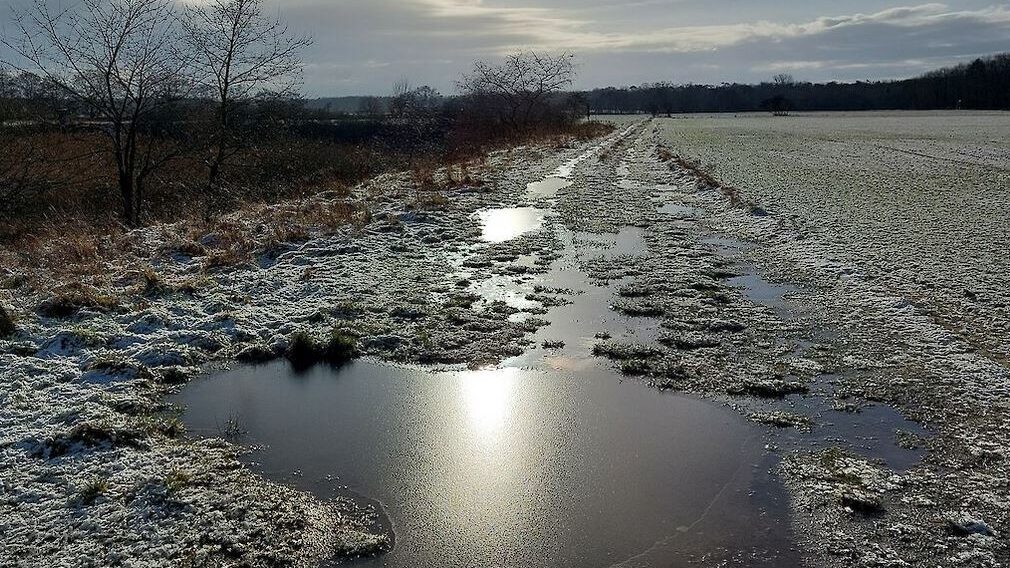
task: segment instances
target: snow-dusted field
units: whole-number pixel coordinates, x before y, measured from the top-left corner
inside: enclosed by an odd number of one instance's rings
[[[1002,566],[1009,560],[1003,535],[1010,517],[1007,457],[1010,453],[1010,374],[1007,369],[1010,293],[1007,202],[1010,174],[1010,114],[1004,113],[827,113],[775,118],[764,115],[674,117],[655,121],[659,144],[697,164],[737,192],[747,219],[711,219],[713,227],[758,243],[751,256],[764,272],[805,287],[793,299],[810,310],[812,321],[836,331],[821,353],[838,357],[827,368],[834,376],[834,396],[840,408],[861,400],[886,402],[926,425],[933,434],[925,439],[909,435],[902,445],[929,448],[921,464],[906,472],[849,464],[839,469],[840,457],[832,453],[787,455],[783,470],[792,490],[798,530],[817,565],[958,566]],[[848,479],[859,492],[869,490],[872,500],[848,499],[848,513],[835,507],[835,490]]]
[[[476,367],[519,355],[550,357],[553,327],[580,323],[551,321],[551,311],[578,291],[544,280],[563,247],[559,233],[636,235],[635,254],[606,254],[580,260],[590,285],[617,289],[607,308],[633,323],[627,335],[565,327],[564,360],[596,355],[659,389],[697,393],[736,409],[766,427],[766,444],[790,493],[794,530],[810,566],[1004,566],[1010,559],[1004,535],[1010,522],[1010,416],[1007,359],[1006,198],[1010,118],[1001,114],[876,113],[851,115],[682,117],[650,120],[618,118],[621,127],[605,140],[559,148],[528,148],[495,154],[476,174],[483,182],[452,190],[450,199],[421,207],[409,175],[385,176],[356,188],[350,197],[316,196],[320,208],[348,199],[367,212],[361,225],[274,248],[250,266],[210,270],[181,251],[153,262],[166,286],[128,295],[117,310],[85,310],[70,318],[40,318],[31,308],[43,298],[21,298],[16,334],[0,342],[0,566],[311,565],[329,553],[369,553],[388,546],[387,535],[375,534],[369,512],[340,501],[328,502],[267,482],[238,461],[225,424],[219,440],[189,440],[163,397],[211,365],[280,356],[298,335],[355,337],[362,354],[386,361]],[[171,227],[150,229],[138,238],[161,240]],[[531,186],[553,172],[570,181]],[[505,218],[509,226],[481,226],[492,214]],[[687,163],[705,165],[724,188]],[[747,558],[729,556],[718,560],[745,567]],[[674,539],[649,549],[659,555]]]
[[[1010,113],[964,112],[873,112],[865,113],[814,113],[775,118],[764,115],[718,115],[660,120],[663,138],[673,151],[703,164],[722,181],[737,187],[771,213],[791,219],[798,229],[821,241],[859,266],[860,272],[928,309],[941,323],[969,336],[978,347],[1010,357],[1010,312],[1005,298],[1010,285],[1010,258],[1005,249],[1010,227],[1007,205],[1010,194]]]

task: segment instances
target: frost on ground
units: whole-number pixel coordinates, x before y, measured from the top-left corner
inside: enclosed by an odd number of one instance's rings
[[[582,240],[595,233],[640,235],[642,242],[581,260],[592,283],[618,285],[610,308],[639,326],[635,333],[613,336],[606,330],[584,330],[593,354],[661,389],[701,393],[732,405],[768,430],[769,446],[783,456],[780,471],[790,491],[796,532],[811,566],[1002,566],[1010,562],[1005,532],[1010,521],[1010,429],[1006,361],[1007,262],[1000,243],[1007,228],[995,205],[1005,184],[1006,150],[990,140],[1006,138],[1003,115],[897,115],[635,120],[598,144],[555,150],[528,148],[493,155],[475,183],[457,184],[444,195],[419,188],[409,176],[384,176],[345,195],[322,194],[299,208],[354,208],[354,221],[336,230],[273,243],[244,268],[220,268],[203,250],[220,248],[229,235],[209,233],[182,243],[165,227],[135,234],[157,277],[125,278],[108,294],[77,290],[70,301],[34,297],[13,314],[15,332],[0,343],[5,380],[0,393],[0,488],[4,506],[2,565],[230,565],[307,565],[330,553],[370,554],[388,545],[384,536],[370,533],[369,514],[341,501],[325,503],[255,477],[236,461],[236,449],[222,440],[188,442],[162,396],[213,361],[257,361],[286,356],[295,364],[335,364],[358,354],[411,363],[478,366],[533,349],[531,334],[551,307],[570,301],[571,290],[535,282],[559,254],[558,223]],[[883,403],[928,426],[930,433],[870,431],[859,444],[835,424]],[[482,235],[479,212],[501,207],[529,232]],[[879,458],[891,434],[904,448],[924,448],[922,460],[904,471]],[[565,179],[539,194],[525,192],[525,185],[555,171]],[[250,233],[259,231],[255,220],[234,219]],[[503,280],[526,282],[524,289],[500,285]],[[714,178],[696,167],[714,165]]]
[[[678,198],[708,212],[698,223],[704,231],[753,243],[738,256],[759,266],[765,275],[801,286],[788,294],[791,317],[769,310],[756,323],[779,328],[776,334],[759,333],[748,346],[717,338],[722,347],[704,347],[705,330],[696,325],[678,333],[702,334],[674,344],[684,360],[707,348],[719,374],[728,377],[764,360],[772,376],[745,376],[729,393],[794,397],[781,389],[794,380],[831,399],[838,412],[857,412],[868,403],[886,403],[928,427],[932,435],[922,438],[899,436],[903,443],[927,449],[921,463],[903,472],[844,447],[785,453],[782,472],[791,491],[798,533],[814,566],[1004,566],[1010,561],[1005,535],[1010,522],[1010,410],[1007,366],[1008,257],[1003,250],[1008,227],[1002,211],[1007,178],[1009,117],[1004,114],[870,113],[851,115],[700,117],[653,121],[659,159],[667,160]],[[689,380],[686,386],[711,391],[724,385]],[[734,354],[731,361],[718,361],[720,348]],[[741,313],[744,336],[754,323]],[[712,174],[725,187],[713,187],[704,174]],[[704,367],[686,365],[687,377]],[[681,166],[700,163],[706,173]],[[770,416],[759,412],[751,416],[764,422]],[[713,313],[739,311],[715,306]],[[650,162],[643,151],[637,161]]]
[[[20,307],[1,314],[0,363],[3,379],[0,389],[0,566],[311,566],[332,555],[370,555],[388,546],[388,536],[373,531],[373,513],[340,499],[326,502],[262,479],[242,465],[223,425],[220,440],[187,440],[176,410],[162,404],[163,396],[199,373],[208,364],[236,359],[253,362],[287,356],[293,364],[338,363],[351,356],[367,355],[400,362],[478,366],[521,352],[538,320],[514,321],[515,307],[470,292],[508,260],[544,245],[531,237],[497,245],[477,244],[482,232],[476,212],[485,207],[516,206],[527,184],[583,151],[564,148],[518,148],[492,155],[480,170],[481,180],[453,184],[443,192],[417,187],[409,175],[387,175],[356,188],[350,195],[327,194],[263,209],[274,221],[289,213],[354,208],[354,222],[324,232],[298,228],[299,240],[275,242],[249,258],[230,252],[230,234],[208,233],[187,241],[170,225],[130,234],[138,250],[153,251],[140,265],[110,267],[109,287],[73,286],[51,294],[30,296],[16,285],[29,279],[8,266],[0,276],[16,289],[3,303]],[[260,219],[236,216],[228,221],[248,234],[278,234]],[[463,283],[453,275],[468,265],[475,275]]]

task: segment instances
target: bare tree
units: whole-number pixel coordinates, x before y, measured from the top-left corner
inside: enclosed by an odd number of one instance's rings
[[[478,60],[470,73],[464,75],[458,86],[463,93],[472,97],[487,98],[498,103],[501,121],[515,132],[521,132],[529,128],[537,112],[547,101],[551,94],[571,85],[575,75],[573,54],[566,52],[554,55],[531,51],[517,52],[507,56],[502,62],[495,64]]]
[[[790,74],[783,73],[773,76],[773,82],[775,86],[781,87],[790,86],[795,84],[795,78]]]
[[[175,20],[170,0],[83,0],[73,9],[53,11],[46,0],[35,0],[31,7],[14,15],[19,39],[2,38],[1,42],[19,56],[21,60],[6,64],[24,73],[31,71],[55,85],[69,97],[82,105],[99,120],[110,140],[117,170],[118,186],[123,202],[123,220],[130,226],[137,226],[141,219],[145,181],[172,156],[149,133],[151,125],[164,110],[185,94],[186,83],[183,71],[186,63],[170,46],[174,45]]]
[[[413,165],[416,152],[423,152],[433,141],[439,131],[444,117],[443,110],[444,98],[437,90],[429,86],[423,86],[411,89],[406,82],[398,82],[394,87],[394,94],[389,101],[390,116],[400,128],[401,140],[406,145],[408,163]]]
[[[236,117],[243,107],[265,94],[281,97],[292,95],[300,82],[301,62],[299,56],[301,50],[311,44],[311,39],[303,36],[293,36],[280,21],[267,17],[263,10],[263,0],[210,0],[187,9],[183,20],[187,41],[196,58],[196,69],[200,82],[212,93],[216,101],[216,123],[207,160],[208,172],[208,190],[213,194],[217,192],[222,168],[239,147]]]
[[[412,90],[411,84],[407,78],[402,78],[393,83],[392,93],[388,106],[390,116],[397,119],[402,118],[406,112],[409,101],[409,96]]]

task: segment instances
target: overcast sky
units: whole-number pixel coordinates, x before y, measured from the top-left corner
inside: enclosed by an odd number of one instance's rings
[[[881,0],[376,0],[267,0],[273,10],[295,30],[312,35],[316,43],[305,53],[305,92],[311,96],[388,93],[395,81],[406,78],[414,85],[428,84],[451,93],[455,79],[476,58],[490,58],[518,47],[575,51],[579,65],[578,87],[637,84],[664,80],[682,83],[756,82],[786,71],[801,80],[848,80],[904,77],[980,55],[1010,50],[1010,5],[983,0],[949,0],[945,3],[904,3]],[[5,33],[10,33],[10,4],[22,4],[28,0],[0,0]]]

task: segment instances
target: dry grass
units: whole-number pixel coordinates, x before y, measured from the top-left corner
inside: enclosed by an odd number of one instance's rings
[[[210,221],[197,216],[172,223],[128,232],[117,226],[93,228],[93,232],[51,224],[38,228],[36,234],[21,240],[18,245],[0,248],[0,264],[6,277],[1,284],[21,297],[32,296],[41,300],[37,308],[41,314],[51,317],[71,317],[81,309],[109,311],[124,301],[123,295],[146,296],[179,292],[191,294],[207,283],[199,278],[176,276],[154,270],[151,260],[183,256],[199,259],[204,272],[253,262],[257,254],[267,254],[287,243],[302,242],[315,236],[362,224],[366,218],[360,206],[348,200],[348,191],[342,187],[307,199],[289,200],[274,204],[256,203]]]
[[[483,186],[485,182],[481,176],[472,172],[469,161],[462,161],[455,164],[450,164],[446,167],[447,177],[447,186],[451,188]],[[481,165],[477,164],[478,168]]]
[[[409,205],[415,208],[424,209],[436,209],[444,207],[449,203],[449,192],[465,188],[472,188],[484,186],[485,182],[480,173],[487,166],[483,154],[480,158],[466,159],[460,159],[443,163],[432,160],[418,161],[411,169],[410,174],[413,190]]]
[[[368,209],[351,201],[349,187],[379,172],[399,167],[397,158],[380,157],[380,149],[307,140],[287,140],[245,151],[237,160],[255,165],[233,172],[227,213],[209,219],[202,193],[203,167],[192,157],[177,159],[148,187],[149,227],[128,232],[118,221],[118,194],[109,189],[112,179],[102,151],[105,141],[99,134],[31,134],[25,142],[48,147],[48,168],[38,174],[45,187],[60,187],[59,192],[43,192],[34,196],[35,202],[19,214],[0,215],[0,288],[21,301],[9,303],[19,312],[38,308],[54,317],[68,317],[83,309],[108,310],[143,297],[171,293],[193,294],[208,283],[199,276],[170,274],[155,269],[159,259],[195,258],[204,272],[252,263],[259,255],[268,255],[290,243],[303,242],[315,236],[364,225],[370,220]],[[410,172],[415,191],[404,196],[410,206],[431,209],[447,206],[451,190],[481,186],[488,147],[466,146],[446,154],[421,155]],[[559,128],[546,128],[524,141],[565,145],[612,131],[613,126],[589,122]],[[505,139],[492,139],[497,147],[511,147]]]
[[[119,301],[116,297],[96,287],[74,282],[70,282],[57,285],[52,289],[50,295],[40,303],[37,309],[40,315],[47,317],[62,318],[73,316],[81,310],[86,309],[105,312],[110,311],[118,307]]]

